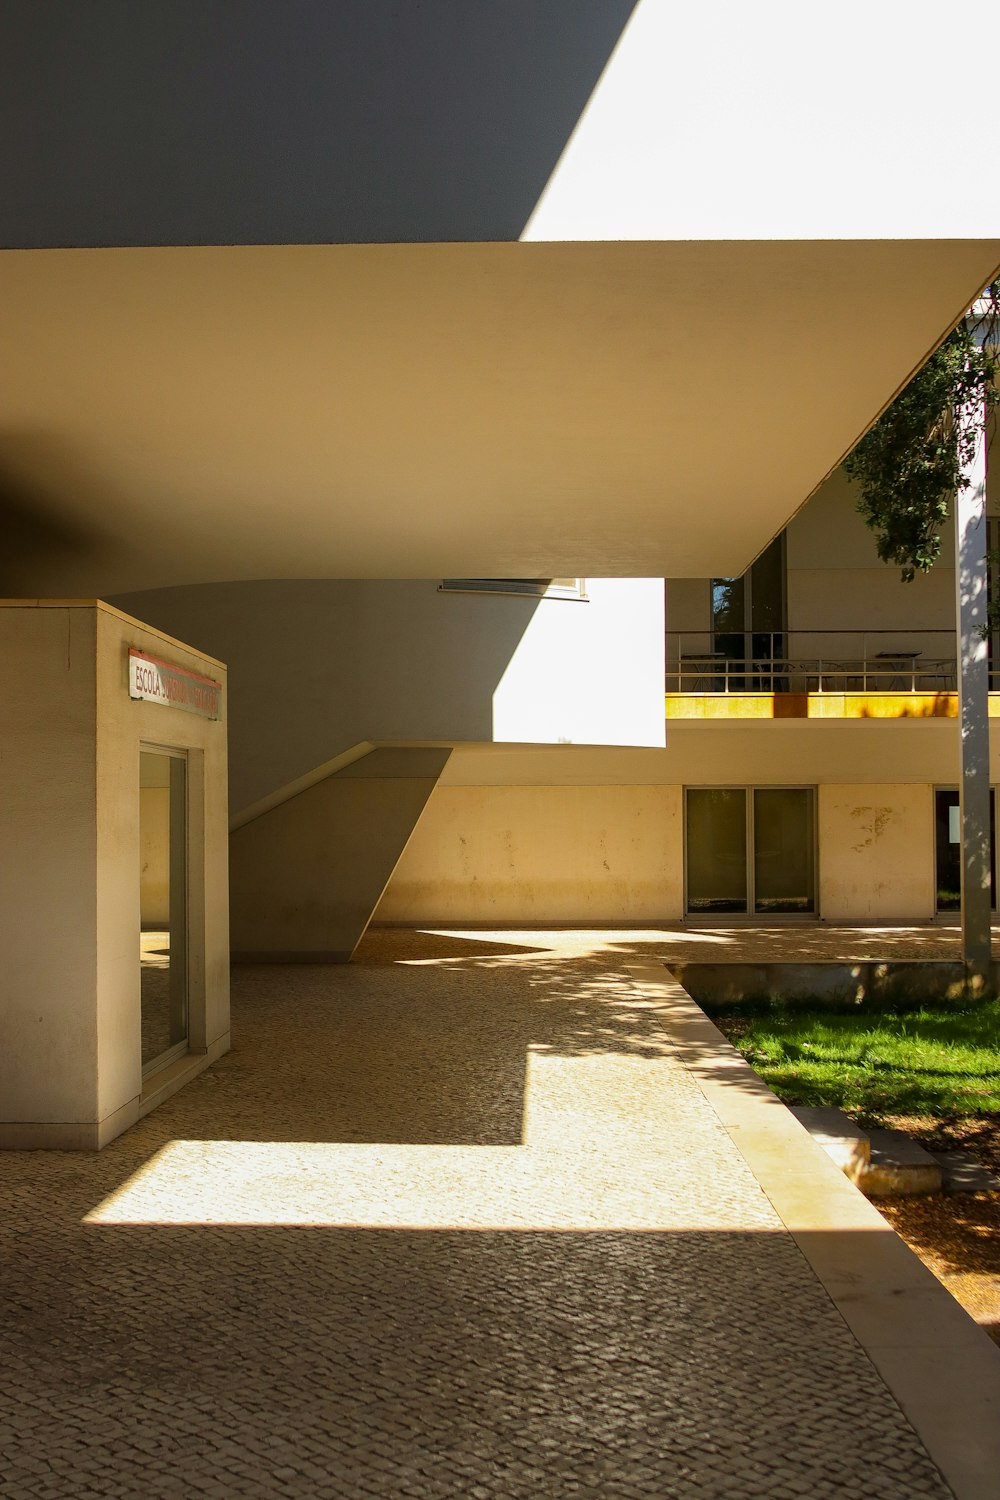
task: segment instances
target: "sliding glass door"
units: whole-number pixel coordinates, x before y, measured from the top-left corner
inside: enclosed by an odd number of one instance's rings
[[[701,788],[687,791],[687,905],[690,912],[721,914],[746,912],[748,892],[747,851],[747,796],[744,788]]]
[[[755,788],[752,805],[754,910],[758,913],[812,913],[815,909],[815,861],[814,796],[812,788]]]
[[[729,788],[688,788],[686,794],[686,851],[687,911],[693,915],[810,914],[815,913],[815,789],[807,787]]]

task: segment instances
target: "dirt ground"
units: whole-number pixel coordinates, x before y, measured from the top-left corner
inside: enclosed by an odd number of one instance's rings
[[[1000,1193],[956,1194],[879,1201],[878,1207],[893,1227],[991,1337],[1000,1345]],[[950,1123],[928,1118],[897,1117],[887,1122],[894,1128],[904,1130],[930,1150],[962,1149],[1000,1177],[1000,1115],[987,1118]]]

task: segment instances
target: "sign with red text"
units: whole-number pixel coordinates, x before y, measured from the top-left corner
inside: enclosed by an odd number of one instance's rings
[[[129,696],[134,699],[157,703],[197,714],[214,720],[219,717],[222,686],[218,681],[135,649],[129,648]]]

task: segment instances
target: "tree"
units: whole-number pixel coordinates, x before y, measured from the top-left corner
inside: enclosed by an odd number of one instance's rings
[[[879,557],[900,566],[904,582],[931,568],[941,552],[941,529],[954,504],[956,527],[956,641],[959,731],[962,945],[967,981],[981,988],[991,982],[990,888],[991,884],[989,682],[987,649],[989,610],[984,518],[985,448],[979,446],[1000,398],[996,385],[1000,323],[1000,283],[994,281],[863,438],[845,464],[860,489],[859,509],[875,535]]]
[[[883,561],[900,566],[904,582],[930,569],[939,557],[942,525],[947,521],[953,496],[968,486],[968,471],[982,422],[989,419],[1000,400],[996,379],[1000,366],[1000,280],[985,289],[981,298],[914,376],[847,458],[844,467],[861,492],[857,507],[875,535],[878,554]]]

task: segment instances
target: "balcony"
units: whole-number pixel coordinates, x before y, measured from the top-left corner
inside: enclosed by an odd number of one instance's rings
[[[708,632],[668,632],[666,636],[666,712],[668,718],[707,718],[954,717],[957,712],[957,671],[954,630],[793,631],[778,633],[757,632],[713,638]],[[991,690],[1000,688],[1000,669],[991,673]],[[723,640],[727,650],[715,649]]]

